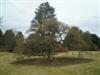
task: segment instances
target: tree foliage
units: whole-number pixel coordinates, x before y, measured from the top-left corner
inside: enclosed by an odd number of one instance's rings
[[[73,27],[71,28],[70,29],[68,32],[67,36],[66,36],[64,41],[64,45],[70,49],[71,50],[75,49],[74,50],[80,49],[78,48],[82,46],[81,44],[83,43],[83,40],[81,36],[81,32],[77,27]],[[81,42],[80,43],[80,41],[81,41]]]
[[[100,49],[100,38],[95,34],[91,34],[92,38],[93,46],[94,50]]]
[[[0,49],[3,45],[3,34],[0,28]]]
[[[42,24],[43,21],[49,18],[53,18],[55,16],[54,12],[55,14],[55,9],[51,6],[49,6],[51,5],[47,2],[40,4],[40,6],[36,9],[35,14],[36,15],[35,18],[30,22],[34,23],[35,19],[39,24]]]
[[[91,35],[88,31],[87,31],[82,34],[82,35],[86,45],[87,46],[83,49],[88,50],[92,50],[93,48],[92,36]]]
[[[100,45],[99,41],[100,43],[100,39],[96,34],[92,34],[88,32],[89,31],[84,32],[77,27],[71,27],[69,30],[67,35],[64,40],[64,46],[70,49],[71,50],[82,50],[82,51],[86,50],[84,51],[89,50],[95,50],[100,49]]]
[[[15,35],[13,32],[13,30],[7,30],[4,35],[3,38],[4,42],[3,40],[4,46],[4,48],[8,51],[13,52],[14,49],[16,44]]]
[[[33,44],[33,47],[36,47],[31,49],[35,50],[33,49],[35,49],[40,52],[43,52],[43,54],[47,54],[48,58],[51,59],[52,59],[53,51],[55,49],[56,39],[56,34],[58,33],[59,29],[59,21],[58,23],[57,19],[54,18],[50,19],[52,18],[45,20],[43,21],[45,22],[43,22],[41,27],[37,29],[39,30],[36,30],[36,34],[35,32],[33,39],[32,37],[33,40],[29,41],[32,43],[33,42],[32,46]]]
[[[14,52],[16,53],[17,59],[18,60],[22,60],[23,58],[23,52],[25,49],[24,41],[24,37],[22,33],[23,32],[17,32],[16,39],[16,46]]]
[[[52,59],[52,55],[55,49],[56,45],[55,46],[56,42],[56,37],[57,39],[56,35],[59,34],[60,28],[62,23],[58,21],[55,17],[55,11],[53,7],[48,4],[50,3],[46,2],[41,4],[40,5],[38,9],[36,9],[36,13],[35,11],[36,15],[35,17],[31,22],[31,26],[30,31],[33,31],[34,33],[34,37],[33,39],[32,37],[31,41],[30,41],[33,46],[31,49],[34,50],[36,49],[37,51],[46,53],[48,57],[48,59]],[[34,38],[37,37],[37,36],[35,36],[35,35],[38,35],[38,37],[39,38]],[[30,44],[29,46],[31,46]]]

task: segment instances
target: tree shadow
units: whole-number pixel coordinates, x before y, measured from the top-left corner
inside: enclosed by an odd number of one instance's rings
[[[12,62],[11,64],[18,65],[31,65],[44,66],[58,66],[71,65],[80,64],[84,63],[88,63],[92,61],[93,61],[93,59],[79,58],[70,58],[64,57],[62,58],[56,58],[52,61],[48,61],[47,59],[39,58],[27,59],[19,61]]]

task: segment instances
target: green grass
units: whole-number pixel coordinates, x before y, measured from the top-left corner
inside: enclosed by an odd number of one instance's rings
[[[100,54],[99,50],[98,52],[90,52],[84,51],[86,52],[81,52],[81,58],[87,59],[91,59],[92,61],[86,63],[86,62],[74,64],[70,63],[67,64],[67,63],[63,65],[59,65],[58,67],[58,65],[54,66],[50,65],[45,66],[41,64],[42,65],[29,64],[33,62],[28,62],[28,64],[13,64],[11,63],[16,61],[15,57],[14,59],[14,54],[12,53],[7,53],[1,52],[0,55],[0,75],[100,75]],[[75,61],[77,62],[78,59],[76,59],[77,57],[78,52],[70,52],[68,53],[60,53],[55,56],[57,58],[68,58],[65,60],[67,60],[66,62],[72,61],[73,63]],[[75,56],[74,57],[74,58],[71,57]],[[32,56],[31,59],[33,58]],[[67,59],[69,58],[70,60]],[[71,60],[75,60],[74,61],[73,61]]]

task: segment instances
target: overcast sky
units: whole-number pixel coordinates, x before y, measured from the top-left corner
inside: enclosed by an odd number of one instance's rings
[[[3,24],[0,28],[3,30],[10,29],[15,29],[19,31],[23,31],[21,32],[25,33],[25,31],[29,29],[30,25],[30,22],[35,15],[35,13],[34,12],[37,7],[42,3],[48,1],[52,7],[53,6],[55,8],[56,18],[57,16],[58,20],[70,25],[74,25],[77,26],[84,31],[91,31],[89,32],[94,33],[98,35],[99,37],[100,35],[100,0],[0,0],[0,17],[4,17],[2,18],[3,20]]]

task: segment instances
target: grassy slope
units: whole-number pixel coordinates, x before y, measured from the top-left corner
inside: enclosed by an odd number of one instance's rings
[[[100,75],[100,52],[80,52],[82,53],[82,57],[86,58],[90,58],[94,60],[93,61],[88,63],[77,64],[73,65],[57,66],[45,66],[29,65],[17,65],[11,64],[11,62],[15,61],[15,58],[13,58],[13,54],[9,53],[0,53],[0,75]],[[70,53],[66,55],[72,56],[72,54]],[[66,56],[62,54],[60,55],[57,56]],[[75,52],[74,55],[76,54]]]

